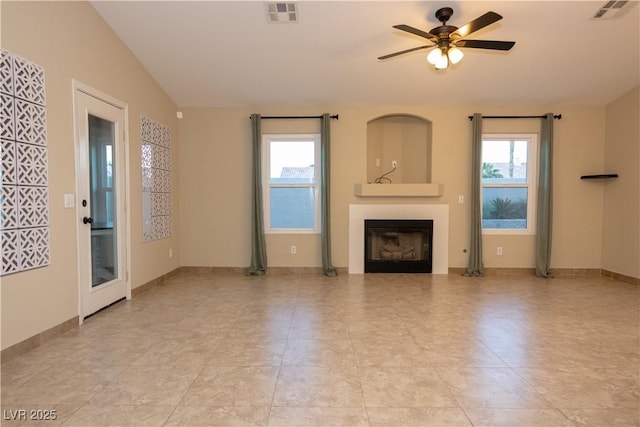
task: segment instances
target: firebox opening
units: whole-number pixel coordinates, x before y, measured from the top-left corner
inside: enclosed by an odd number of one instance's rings
[[[432,273],[432,250],[433,220],[365,220],[365,273]]]

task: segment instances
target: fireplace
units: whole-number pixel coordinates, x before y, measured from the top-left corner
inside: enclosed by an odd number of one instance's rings
[[[364,224],[364,247],[365,251],[364,258],[364,273],[432,273],[433,220],[421,219],[365,219]]]
[[[360,203],[349,205],[349,274],[364,274],[365,234],[364,221],[370,219],[404,219],[413,220],[418,219],[433,220],[433,233],[432,274],[448,274],[449,270],[448,254],[449,250],[449,204],[407,204],[395,203],[381,204]]]

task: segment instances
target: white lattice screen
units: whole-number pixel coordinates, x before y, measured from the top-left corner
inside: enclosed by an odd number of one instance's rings
[[[143,222],[143,238],[144,242],[170,237],[172,233],[172,199],[171,190],[172,186],[171,169],[171,132],[169,128],[145,116],[141,116],[141,147]]]
[[[48,265],[50,260],[49,237],[48,174],[45,90],[44,68],[2,49],[0,63],[0,139],[1,175],[0,212],[1,262],[1,274],[4,275]]]

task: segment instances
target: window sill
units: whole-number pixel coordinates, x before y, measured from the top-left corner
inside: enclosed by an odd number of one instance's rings
[[[524,229],[483,229],[482,232],[483,235],[518,235],[522,236],[527,235],[533,235],[536,233],[532,230]]]
[[[268,235],[282,235],[303,234],[307,234],[311,235],[314,234],[318,235],[321,233],[320,230],[302,229],[277,229],[275,230],[265,230],[265,234]]]
[[[423,183],[391,184],[380,184],[356,183],[354,186],[354,195],[361,197],[438,197],[443,195],[443,184]]]

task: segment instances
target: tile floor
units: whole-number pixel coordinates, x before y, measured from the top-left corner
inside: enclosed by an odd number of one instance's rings
[[[334,279],[312,274],[247,277],[230,273],[181,273],[163,285],[94,315],[81,326],[2,366],[2,425],[127,426],[339,426],[596,426],[639,426],[639,322],[640,288],[600,277],[563,277],[547,280],[530,277],[467,278],[453,275],[342,275]],[[10,421],[26,409],[26,418],[56,413],[56,421]]]

